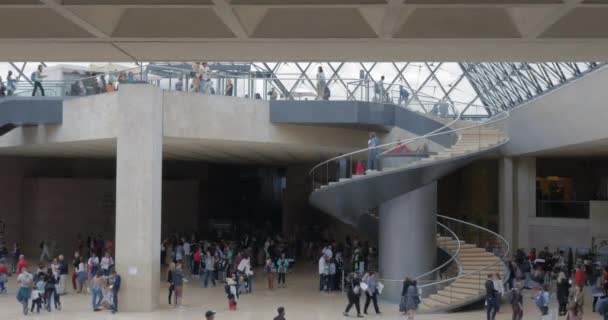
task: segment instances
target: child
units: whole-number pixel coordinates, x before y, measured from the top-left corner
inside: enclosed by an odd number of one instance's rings
[[[229,310],[236,310],[237,306],[238,294],[236,277],[237,277],[235,273],[234,274],[233,272],[232,277],[226,279],[225,291],[226,291],[229,304]]]
[[[33,312],[35,307],[36,307],[37,311],[37,313],[40,313],[40,310],[42,306],[44,294],[45,294],[45,282],[44,282],[42,277],[36,282],[34,290],[32,290],[31,298],[32,300],[31,312]]]

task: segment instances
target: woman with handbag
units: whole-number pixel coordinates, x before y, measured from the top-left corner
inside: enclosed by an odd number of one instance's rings
[[[349,316],[349,312],[353,305],[354,305],[357,312],[357,317],[361,318],[365,316],[363,316],[360,311],[360,298],[362,289],[360,280],[355,275],[352,280],[347,293],[348,300],[348,304],[343,314],[345,316]]]
[[[405,310],[407,315],[407,319],[412,320],[414,319],[415,313],[420,303],[420,299],[418,294],[417,281],[413,279],[407,289],[405,305]]]

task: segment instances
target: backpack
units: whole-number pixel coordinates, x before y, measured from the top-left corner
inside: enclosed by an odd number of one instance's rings
[[[37,80],[37,72],[35,71],[31,73],[31,77],[30,77],[32,81],[36,82]]]
[[[546,301],[544,293],[542,291],[536,296],[535,300],[536,306],[540,308],[545,307],[546,303]]]

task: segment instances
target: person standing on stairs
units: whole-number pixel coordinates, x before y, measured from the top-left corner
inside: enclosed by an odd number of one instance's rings
[[[375,147],[380,146],[380,141],[378,137],[376,136],[375,132],[370,132],[369,136],[370,138],[368,141],[368,147],[369,149],[367,165],[367,170],[378,170],[377,163],[377,158],[379,153],[379,149]]]
[[[485,302],[487,310],[487,320],[494,320],[496,315],[497,293],[493,283],[492,274],[487,275],[488,278],[485,283],[486,295],[486,300]]]

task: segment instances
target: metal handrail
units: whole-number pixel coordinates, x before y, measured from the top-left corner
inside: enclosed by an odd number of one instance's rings
[[[445,229],[450,233],[451,233],[453,237],[457,242],[457,247],[456,251],[452,255],[450,259],[440,266],[414,278],[416,280],[420,279],[430,274],[434,273],[438,271],[449,264],[456,259],[460,253],[461,247],[460,239],[459,238],[454,231],[450,229],[446,226],[439,222],[436,222],[437,224]]]
[[[488,229],[468,222],[450,217],[443,215],[436,215],[443,219],[449,220],[476,228],[486,232],[490,233],[502,241],[506,247],[506,249],[503,254],[498,261],[490,265],[484,267],[480,269],[469,273],[459,274],[458,276],[426,284],[419,286],[419,288],[434,286],[439,284],[457,280],[463,277],[478,274],[492,267],[494,267],[500,263],[504,264],[504,260],[508,255],[510,251],[510,245],[508,241],[503,237],[497,233]]]
[[[487,106],[480,106],[480,107],[492,109],[499,111],[499,114],[487,121],[462,128],[451,129],[452,125],[460,120],[466,109],[461,111],[456,118],[445,125],[427,134],[402,141],[397,141],[384,144],[373,147],[366,148],[331,158],[320,163],[315,166],[309,171],[309,175],[313,175],[316,170],[322,166],[340,159],[344,159],[354,155],[389,146],[393,146],[406,145],[410,143],[431,137],[463,131],[489,125],[505,120],[509,115],[508,111]],[[452,130],[440,132],[448,127]],[[395,149],[393,148],[389,150]]]

